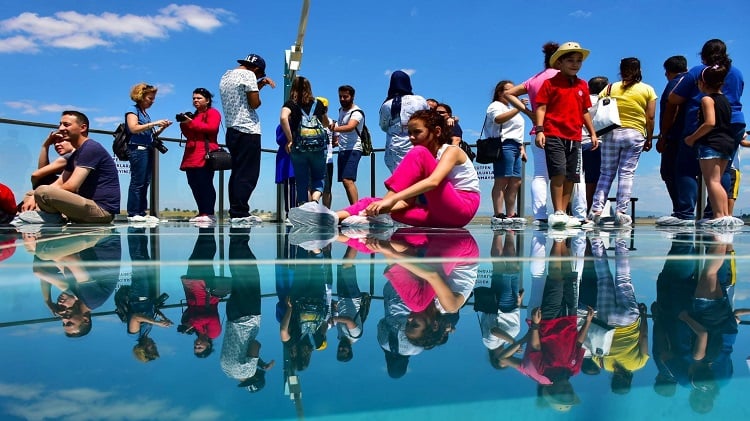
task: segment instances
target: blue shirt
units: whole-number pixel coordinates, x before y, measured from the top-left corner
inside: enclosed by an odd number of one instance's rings
[[[94,140],[89,139],[73,152],[64,169],[72,173],[76,167],[82,167],[91,170],[79,188],[78,194],[84,198],[92,200],[102,209],[112,214],[118,214],[120,210],[120,187],[117,169],[114,160],[107,150]]]
[[[134,145],[147,146],[151,146],[153,139],[153,130],[148,130],[138,133],[131,133],[129,144]],[[140,110],[137,105],[132,105],[130,109],[124,113],[127,121],[127,114],[134,114],[137,116],[139,125],[143,125],[151,123],[150,115]]]

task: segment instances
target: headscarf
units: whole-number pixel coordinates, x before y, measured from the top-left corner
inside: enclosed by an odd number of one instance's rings
[[[410,78],[407,73],[400,70],[392,72],[386,101],[392,98],[391,113],[391,118],[395,119],[400,116],[401,108],[401,97],[404,95],[413,95]]]

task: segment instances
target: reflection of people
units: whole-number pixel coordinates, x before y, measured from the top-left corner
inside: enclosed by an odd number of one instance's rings
[[[403,377],[407,371],[410,357],[421,353],[425,348],[414,345],[406,338],[405,329],[409,315],[411,311],[390,282],[386,282],[383,288],[384,316],[377,324],[377,336],[378,342],[384,352],[387,372],[390,377],[396,379]]]
[[[505,257],[510,259],[493,259],[493,269],[489,285],[477,285],[474,290],[474,308],[478,315],[483,343],[488,350],[490,364],[497,369],[507,367],[500,358],[506,347],[513,345],[521,329],[520,306],[523,299],[524,291],[520,274],[521,265],[519,261],[514,259],[517,255],[515,245],[515,235],[513,231],[494,231],[491,253],[492,257]]]
[[[405,156],[390,178],[384,181],[388,191],[383,198],[363,198],[353,205],[335,213],[312,203],[290,210],[290,220],[295,225],[334,225],[341,221],[345,224],[379,223],[389,215],[396,221],[411,225],[424,227],[459,228],[469,223],[476,213],[480,200],[478,176],[472,163],[461,149],[451,145],[450,133],[442,116],[433,110],[416,111],[408,121],[410,141],[415,145]]]
[[[319,259],[320,263],[295,264],[291,269],[290,279],[291,283],[285,285],[277,283],[277,292],[279,303],[283,305],[283,311],[277,312],[277,317],[281,316],[280,320],[280,337],[284,347],[285,363],[285,370],[300,371],[305,370],[309,365],[314,350],[324,350],[327,346],[326,334],[329,326],[331,303],[331,286],[332,276],[330,264],[324,263],[325,255],[323,249],[317,249],[306,251],[297,245],[296,258]],[[288,361],[291,367],[286,367]]]
[[[265,386],[265,372],[274,366],[274,360],[267,363],[260,357],[261,344],[256,339],[260,329],[261,315],[260,277],[257,265],[247,263],[247,261],[256,259],[249,246],[249,228],[232,227],[230,231],[229,255],[232,280],[231,294],[226,306],[227,323],[222,346],[221,359],[221,367],[226,375],[239,381],[238,387],[244,387],[250,392],[257,392]],[[245,261],[243,263],[230,263],[237,260]]]
[[[370,296],[366,293],[361,293],[357,281],[356,265],[351,262],[357,255],[357,250],[351,246],[346,249],[343,263],[337,267],[337,290],[338,300],[335,305],[336,311],[329,323],[336,326],[338,333],[337,360],[344,362],[350,361],[353,357],[352,345],[362,338],[365,318],[369,309]]]
[[[64,220],[61,215],[65,215],[69,221],[83,223],[110,223],[120,211],[120,186],[116,166],[109,152],[100,144],[88,137],[89,123],[88,119],[84,114],[77,111],[63,111],[57,133],[62,134],[62,140],[67,140],[76,148],[67,163],[62,175],[53,184],[40,186],[34,190],[26,193],[19,218],[26,223],[60,223]]]
[[[542,402],[559,411],[567,411],[580,402],[569,380],[573,376],[580,372],[584,356],[583,343],[594,315],[594,309],[589,306],[582,329],[577,330],[576,290],[577,276],[571,269],[570,261],[560,259],[570,255],[565,241],[555,241],[551,250],[547,277],[542,296],[531,298],[530,303],[536,302],[541,298],[541,303],[530,311],[529,330],[524,338],[508,348],[503,356],[508,358],[504,362],[536,381],[538,385],[538,394]],[[516,352],[522,343],[527,343],[522,361],[509,356]]]
[[[217,248],[213,228],[200,228],[192,253],[189,258],[189,263],[186,275],[182,276],[181,280],[185,293],[187,308],[183,313],[180,325],[177,329],[180,333],[196,334],[193,346],[194,354],[199,358],[205,358],[213,352],[213,340],[218,337],[221,332],[221,324],[218,311],[219,298],[212,289],[215,276],[213,265],[209,263],[215,256]]]
[[[92,326],[91,311],[103,305],[114,291],[118,281],[121,255],[121,246],[119,234],[107,232],[102,234],[95,234],[59,239],[54,241],[36,243],[33,272],[41,281],[41,291],[46,305],[54,315],[61,317],[66,337],[80,337],[89,333]],[[51,289],[52,285],[61,291],[54,303],[51,298]],[[90,265],[97,261],[97,266]]]
[[[443,232],[428,231],[416,228],[411,229],[403,228],[393,234],[389,241],[378,241],[367,244],[371,249],[384,255],[391,264],[383,274],[391,283],[411,311],[405,329],[406,336],[412,344],[428,349],[444,343],[448,338],[448,334],[453,331],[458,320],[458,312],[472,292],[477,279],[479,250],[475,240],[467,230],[447,230]],[[448,256],[459,261],[423,264],[408,260],[416,257],[437,258]]]
[[[615,276],[613,277],[610,269],[605,247],[601,238],[596,237],[591,240],[591,247],[596,275],[594,279],[585,278],[581,280],[579,301],[597,309],[596,318],[609,327],[614,327],[614,332],[608,354],[600,355],[594,349],[590,350],[593,354],[591,363],[613,374],[611,385],[612,391],[619,394],[629,393],[634,372],[644,367],[649,358],[648,351],[648,327],[645,304],[638,304],[631,279],[629,259],[628,238],[617,238],[615,242]]]
[[[157,291],[155,270],[159,270],[156,266],[149,264],[150,259],[148,251],[148,238],[145,234],[145,228],[128,227],[128,245],[130,257],[132,264],[132,279],[128,296],[129,307],[126,314],[127,334],[132,335],[137,335],[137,342],[133,349],[134,356],[137,360],[145,363],[156,359],[160,356],[155,342],[150,336],[151,329],[155,325],[161,327],[168,327],[173,324],[157,307]]]

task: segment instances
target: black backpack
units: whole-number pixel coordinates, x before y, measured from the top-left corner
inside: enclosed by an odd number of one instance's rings
[[[355,112],[360,112],[363,117],[363,129],[361,133],[355,125],[355,130],[361,141],[362,151],[362,156],[368,156],[372,154],[373,150],[372,140],[371,135],[364,121],[365,115],[361,109],[356,110],[352,111],[352,115]]]
[[[129,153],[128,146],[130,139],[131,135],[129,131],[126,127],[124,123],[120,123],[113,134],[114,138],[112,148],[113,151],[118,160],[123,161],[129,161]]]

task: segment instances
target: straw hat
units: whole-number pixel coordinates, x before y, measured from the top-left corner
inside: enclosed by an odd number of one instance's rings
[[[558,59],[563,55],[567,53],[574,52],[578,52],[582,54],[584,61],[590,53],[590,50],[584,49],[576,42],[567,42],[562,44],[561,44],[555,52],[550,58],[549,62],[550,66],[554,66]]]

